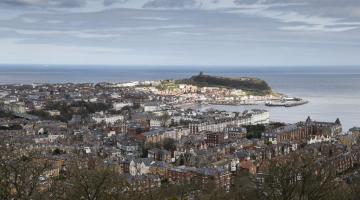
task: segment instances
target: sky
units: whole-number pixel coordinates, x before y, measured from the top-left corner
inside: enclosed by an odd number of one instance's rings
[[[355,0],[0,0],[0,64],[36,64],[53,65],[57,64],[76,65],[107,65],[196,66],[335,66],[360,66],[360,0]]]

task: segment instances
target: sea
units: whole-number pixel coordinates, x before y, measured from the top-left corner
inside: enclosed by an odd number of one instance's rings
[[[94,83],[103,82],[125,82],[139,80],[156,80],[185,78],[202,72],[209,75],[215,75],[233,77],[256,77],[267,81],[274,91],[308,100],[308,104],[296,107],[286,108],[281,107],[210,105],[199,107],[198,109],[203,110],[214,108],[221,110],[232,111],[242,111],[252,109],[265,109],[270,111],[271,121],[277,121],[291,123],[305,120],[309,115],[313,120],[320,121],[328,121],[332,122],[339,118],[342,122],[344,131],[355,126],[360,126],[360,67],[352,66],[342,66],[298,67],[294,66],[290,67],[225,67],[218,66],[206,67],[173,66],[169,67],[165,66],[82,66],[64,66],[56,65],[52,66],[32,65],[0,65],[0,84],[21,84],[44,83],[65,83],[69,82],[80,83],[90,82]]]

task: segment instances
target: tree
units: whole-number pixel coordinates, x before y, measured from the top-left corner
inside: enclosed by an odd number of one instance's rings
[[[331,198],[331,194],[339,187],[336,181],[336,175],[330,163],[326,162],[316,162],[311,156],[295,153],[294,153],[286,157],[271,161],[267,170],[264,175],[264,182],[257,182],[257,188],[261,191],[260,194],[263,199],[272,200],[319,200]]]
[[[254,138],[261,138],[261,134],[266,130],[266,127],[264,125],[258,124],[260,125],[251,125],[245,126],[245,127],[247,131],[246,137],[249,139]]]
[[[296,167],[294,167],[296,162],[292,157],[288,160],[277,162],[272,161],[269,166],[269,168],[265,175],[264,183],[259,183],[258,187],[260,191],[263,198],[271,200],[292,200],[296,198],[297,180],[296,182],[298,172]]]
[[[124,192],[126,187],[125,181],[118,175],[116,173],[105,167],[97,167],[94,169],[80,168],[77,166],[73,166],[70,171],[68,178],[68,185],[66,199],[72,200],[73,199],[99,200],[104,199],[114,200],[121,199],[126,199]]]
[[[164,127],[168,126],[167,125],[167,123],[171,117],[166,111],[160,118],[161,122],[161,125]]]
[[[325,200],[330,198],[332,191],[336,190],[338,186],[337,180],[335,181],[336,177],[336,173],[334,169],[330,163],[326,162],[316,162],[312,159],[308,157],[302,157],[302,164],[299,165],[299,176],[301,177],[301,181],[299,181],[299,190],[298,192],[299,200]]]
[[[176,150],[176,147],[175,140],[171,138],[165,138],[163,141],[163,148],[169,151],[171,151],[171,152]]]
[[[258,190],[257,190],[253,180],[251,179],[254,178],[249,172],[245,171],[240,171],[233,179],[233,186],[229,193],[228,194],[226,199],[246,200],[258,199]]]
[[[180,164],[178,165],[185,165],[190,166],[192,163],[191,164],[192,154],[187,152],[185,153],[180,155],[178,160],[176,161]]]
[[[45,182],[45,178],[44,174],[49,168],[49,164],[44,160],[35,158],[36,153],[32,152],[28,153],[28,155],[22,155],[8,148],[1,148],[0,165],[0,199],[5,200],[9,200],[13,199],[20,200],[37,199],[41,199],[42,194],[41,188]]]
[[[333,192],[334,194],[334,200],[337,199],[357,200],[358,200],[359,198],[360,200],[360,177],[356,177],[352,179],[349,184],[342,187],[341,186],[339,191],[339,189]]]
[[[60,155],[62,153],[60,149],[58,148],[57,148],[53,150],[52,153],[54,155]]]

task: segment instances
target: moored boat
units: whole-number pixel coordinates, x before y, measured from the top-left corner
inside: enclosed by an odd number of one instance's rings
[[[270,101],[265,103],[265,106],[272,107],[291,107],[303,105],[308,103],[308,101],[298,98],[287,98],[280,101]]]

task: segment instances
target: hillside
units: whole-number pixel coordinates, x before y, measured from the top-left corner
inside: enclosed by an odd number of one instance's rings
[[[269,85],[263,80],[256,78],[244,77],[238,78],[234,78],[214,76],[204,75],[201,73],[198,75],[190,77],[192,78],[186,79],[178,80],[178,83],[190,84],[195,85],[201,87],[221,87],[244,90],[250,94],[263,95],[269,94],[271,93],[271,89]]]

